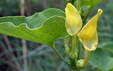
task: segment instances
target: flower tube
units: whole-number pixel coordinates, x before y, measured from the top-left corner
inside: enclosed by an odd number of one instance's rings
[[[82,20],[80,15],[76,8],[70,3],[68,3],[65,9],[66,15],[65,23],[66,29],[71,38],[72,42],[71,40],[72,44],[72,50],[70,46],[70,49],[69,58],[73,60],[77,59],[78,55],[77,42],[78,41],[77,38],[77,32],[81,29],[82,25]]]
[[[77,61],[77,64],[76,64],[79,69],[83,69],[88,63],[90,56],[90,52],[95,50],[97,47],[98,41],[97,30],[96,32],[97,22],[98,21],[100,14],[101,16],[102,10],[100,9],[98,9],[98,13],[84,26],[78,35],[79,39],[82,43],[85,49],[85,56],[84,60],[81,59]]]
[[[97,47],[98,41],[97,30],[96,32],[97,23],[98,19],[102,12],[102,10],[100,9],[98,9],[98,13],[84,26],[78,35],[79,39],[82,43],[84,47],[86,50],[91,51],[95,50]]]
[[[71,36],[75,34],[81,29],[82,25],[82,20],[80,15],[76,8],[70,3],[68,3],[65,9],[66,15],[65,23],[66,27],[66,29],[69,35],[71,35]]]

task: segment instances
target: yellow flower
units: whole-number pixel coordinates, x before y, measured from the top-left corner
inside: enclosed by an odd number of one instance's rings
[[[82,25],[82,20],[80,15],[76,8],[70,3],[68,3],[65,9],[66,15],[65,23],[68,34],[72,36],[73,35],[75,34],[81,29]]]
[[[98,13],[84,26],[78,35],[79,39],[82,43],[84,47],[86,50],[91,51],[95,50],[97,47],[98,41],[97,30],[96,32],[97,23],[98,19],[102,12],[102,10],[100,9],[98,9]]]

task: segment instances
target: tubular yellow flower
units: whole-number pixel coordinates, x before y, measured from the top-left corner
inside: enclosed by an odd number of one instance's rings
[[[78,35],[79,39],[82,43],[84,47],[87,51],[92,51],[96,49],[97,47],[98,41],[97,30],[96,32],[97,23],[98,19],[102,12],[102,10],[100,9],[98,9],[98,13],[84,26]]]
[[[65,9],[66,15],[65,23],[68,34],[72,36],[73,35],[75,34],[81,29],[82,25],[82,20],[80,15],[76,8],[70,3],[68,3]]]

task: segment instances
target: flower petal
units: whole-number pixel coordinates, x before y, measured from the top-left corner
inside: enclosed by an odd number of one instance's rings
[[[79,39],[83,44],[84,48],[89,51],[92,51],[96,49],[97,47],[98,41],[97,30],[96,32],[97,23],[98,19],[102,12],[102,10],[100,9],[98,9],[98,13],[84,26],[78,35]]]
[[[81,29],[82,25],[82,20],[80,15],[76,8],[70,3],[68,3],[65,9],[66,15],[65,23],[67,31],[69,35],[74,35],[75,34]]]

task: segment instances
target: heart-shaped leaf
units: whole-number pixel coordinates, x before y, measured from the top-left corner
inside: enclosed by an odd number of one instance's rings
[[[50,10],[46,10],[42,12],[34,14],[33,16],[27,17],[6,17],[0,18],[0,34],[3,34],[15,37],[24,39],[32,41],[37,42],[48,45],[48,46],[52,47],[54,42],[56,39],[65,37],[67,34],[65,26],[65,18],[64,20],[65,15],[61,10],[55,9],[48,9]]]
[[[35,29],[40,27],[43,23],[45,21],[49,18],[53,16],[60,16],[65,17],[65,13],[62,11],[61,10],[52,8],[53,9],[48,9],[38,13],[36,13],[33,15],[29,17],[19,16],[17,16],[13,17],[15,16],[4,17],[0,18],[0,23],[3,22],[11,22],[16,26],[17,26],[23,23],[26,23],[29,28],[31,29]]]
[[[90,63],[96,67],[99,71],[109,71],[113,70],[113,58],[108,55],[107,52],[106,52],[100,48],[95,49],[97,50],[91,52],[90,61]]]

